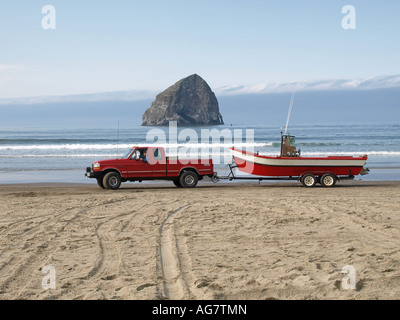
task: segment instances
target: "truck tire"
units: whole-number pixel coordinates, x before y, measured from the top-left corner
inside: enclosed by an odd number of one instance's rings
[[[306,187],[314,187],[316,184],[317,183],[317,179],[315,175],[311,174],[305,174],[301,179],[302,184]]]
[[[325,187],[332,187],[336,184],[337,180],[337,178],[334,174],[330,174],[328,173],[323,175],[320,180],[321,185]]]
[[[110,172],[106,174],[103,179],[103,184],[105,188],[105,189],[114,190],[118,189],[120,187],[121,183],[121,177],[118,173],[114,172]]]
[[[184,171],[180,176],[179,181],[181,186],[187,188],[192,188],[196,186],[198,182],[198,176],[195,172],[191,171]]]
[[[180,180],[173,180],[174,185],[179,188],[183,187],[182,186],[179,181]]]
[[[96,179],[97,181],[98,186],[102,189],[105,189],[103,182],[103,179],[102,178],[98,178]]]

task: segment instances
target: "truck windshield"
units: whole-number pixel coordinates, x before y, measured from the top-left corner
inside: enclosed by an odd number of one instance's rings
[[[123,156],[122,158],[125,159],[130,155],[133,149],[129,149]]]

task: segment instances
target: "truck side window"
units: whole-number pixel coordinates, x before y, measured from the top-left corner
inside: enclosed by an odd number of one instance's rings
[[[133,160],[138,160],[142,158],[143,156],[143,152],[147,150],[139,150],[139,149],[135,151],[132,155],[130,159]]]
[[[132,160],[136,160],[139,156],[140,154],[137,149],[132,155],[130,159]]]

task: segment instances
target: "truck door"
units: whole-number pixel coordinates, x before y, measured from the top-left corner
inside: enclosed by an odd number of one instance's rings
[[[147,153],[147,148],[137,148],[133,153],[127,164],[127,177],[134,177],[143,178],[152,177],[152,165],[148,162],[149,157]],[[146,158],[144,155],[146,152]]]
[[[152,176],[155,177],[166,177],[167,173],[167,169],[165,152],[164,148],[149,148],[149,163],[151,164],[152,170]]]

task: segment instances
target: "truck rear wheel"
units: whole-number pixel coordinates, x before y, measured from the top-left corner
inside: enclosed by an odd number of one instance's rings
[[[182,186],[179,181],[180,180],[173,180],[174,185],[179,188],[182,187]]]
[[[187,188],[192,188],[196,186],[198,182],[198,177],[196,173],[192,171],[184,171],[180,176],[179,181],[181,186]]]
[[[118,173],[114,172],[110,172],[106,174],[103,179],[103,184],[105,188],[111,190],[115,190],[119,188],[121,184],[121,177]]]
[[[320,181],[322,186],[327,187],[332,187],[336,184],[337,180],[337,177],[333,174],[325,174],[321,177]]]

